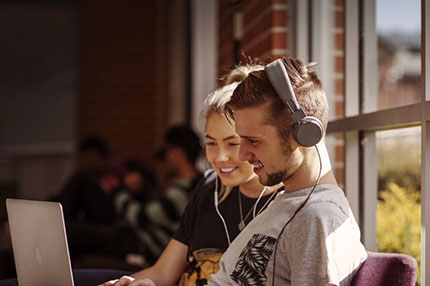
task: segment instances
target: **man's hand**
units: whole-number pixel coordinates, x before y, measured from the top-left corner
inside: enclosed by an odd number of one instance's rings
[[[119,279],[113,280],[106,282],[103,284],[100,285],[103,286],[156,286],[153,281],[152,281],[149,279],[142,279],[136,280],[135,278],[128,276],[124,276]]]

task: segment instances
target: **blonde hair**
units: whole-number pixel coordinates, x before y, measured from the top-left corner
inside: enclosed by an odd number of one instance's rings
[[[245,64],[247,65],[238,66],[234,69],[226,76],[224,85],[209,94],[204,101],[204,105],[202,110],[200,114],[200,117],[206,126],[207,118],[210,112],[216,112],[221,114],[225,114],[226,109],[225,108],[226,104],[230,101],[234,91],[241,81],[243,80],[252,72],[264,69],[264,66],[257,64]]]
[[[226,110],[225,109],[226,104],[230,101],[234,91],[241,81],[245,79],[251,72],[260,70],[264,69],[264,66],[256,64],[245,64],[247,65],[238,66],[229,73],[226,77],[225,81],[225,85],[217,89],[208,95],[204,102],[204,107],[200,114],[200,117],[206,126],[208,115],[213,112],[225,115]],[[221,183],[221,187],[219,191],[219,201],[220,203],[229,195],[233,188],[234,187],[228,187]]]

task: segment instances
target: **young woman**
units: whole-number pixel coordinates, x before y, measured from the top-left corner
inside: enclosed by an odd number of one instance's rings
[[[118,280],[107,282],[103,285],[128,285],[134,281],[132,285],[175,285],[179,281],[179,285],[200,285],[210,278],[210,275],[219,270],[218,262],[221,255],[227,248],[230,243],[253,218],[266,208],[269,203],[276,195],[276,188],[268,188],[261,185],[253,170],[253,166],[247,162],[238,160],[240,137],[235,133],[234,122],[229,122],[224,115],[224,106],[230,99],[233,92],[239,81],[245,78],[249,72],[258,69],[262,66],[241,66],[232,71],[227,79],[227,85],[215,91],[207,97],[202,115],[205,120],[206,134],[206,156],[213,169],[207,172],[195,190],[182,218],[180,227],[158,260],[153,266]]]

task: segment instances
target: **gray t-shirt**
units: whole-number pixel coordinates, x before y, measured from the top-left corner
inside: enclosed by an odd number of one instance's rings
[[[345,196],[341,189],[333,185],[320,185],[315,190],[304,207],[288,225],[280,237],[277,245],[276,256],[276,266],[274,271],[274,255],[277,240],[281,230],[299,206],[305,200],[311,189],[305,189],[293,192],[279,194],[266,210],[253,220],[232,243],[221,259],[220,268],[217,274],[213,275],[207,285],[272,285],[272,276],[274,272],[275,285],[296,285],[296,286],[333,284],[342,286],[349,285],[356,272],[367,257],[367,253],[360,241],[360,231]]]

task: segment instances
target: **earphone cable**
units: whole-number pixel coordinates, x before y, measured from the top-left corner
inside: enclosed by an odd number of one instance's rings
[[[261,193],[257,200],[257,201],[254,206],[253,211],[253,218],[254,218],[260,214],[272,200],[276,195],[278,192],[278,190],[275,190],[269,198],[265,203],[260,209],[258,212],[259,213],[256,213],[256,209],[259,201],[262,197],[263,193]],[[265,188],[267,188],[266,186]]]
[[[231,243],[231,242],[227,226],[225,220],[221,214],[218,207],[218,177],[217,175],[215,182],[214,200],[215,204],[215,208],[217,213],[221,220],[223,224],[229,246]]]
[[[265,186],[263,190],[258,197],[256,202],[255,203],[253,207],[253,218],[255,218],[256,214],[256,208],[260,200],[265,192],[267,187]]]
[[[312,189],[309,193],[308,195],[301,205],[296,209],[294,213],[291,217],[286,223],[281,230],[277,238],[274,249],[272,277],[272,286],[274,286],[275,275],[276,261],[276,255],[278,244],[280,238],[287,226],[300,211],[305,205],[316,188],[319,183],[321,177],[322,169],[322,161],[320,153],[318,149],[317,145],[315,145],[315,148],[319,157],[320,167],[319,173],[315,183]]]

